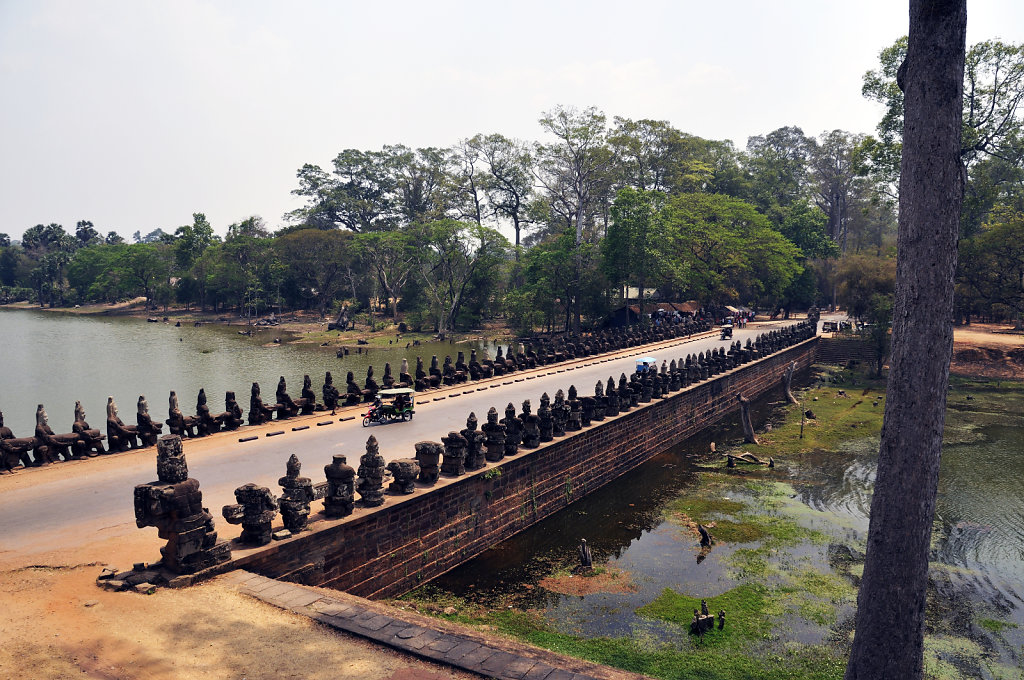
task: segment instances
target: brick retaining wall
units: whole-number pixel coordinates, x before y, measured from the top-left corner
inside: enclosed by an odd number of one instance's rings
[[[317,522],[309,532],[262,548],[241,552],[224,568],[243,568],[270,577],[335,588],[365,597],[394,597],[404,593],[470,559],[503,540],[562,509],[676,443],[690,437],[738,408],[736,394],[754,399],[779,386],[784,369],[794,360],[800,373],[813,364],[820,339],[813,338],[764,359],[741,366],[716,377],[554,441],[458,478],[443,478],[435,488],[419,488],[412,496],[386,496],[386,505],[342,519]]]
[[[860,338],[838,337],[820,337],[816,360],[820,363],[842,365],[851,360],[855,360],[864,363],[872,363],[876,359],[873,347],[869,341]]]

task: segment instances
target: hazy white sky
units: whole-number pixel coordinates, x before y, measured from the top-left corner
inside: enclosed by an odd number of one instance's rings
[[[329,168],[331,159],[344,148],[379,149],[382,145],[445,146],[481,131],[538,140],[540,113],[555,106],[596,106],[611,116],[664,119],[685,132],[745,146],[747,137],[792,124],[813,136],[834,128],[872,133],[881,109],[860,97],[861,75],[877,65],[877,53],[907,31],[906,0],[735,0],[722,2],[565,0],[502,2],[417,1],[202,1],[0,0],[0,230],[16,238],[30,225],[57,221],[73,232],[76,220],[89,218],[101,232],[172,231],[203,211],[221,235],[230,223],[258,213],[272,228],[283,224],[282,214],[302,205],[292,194],[296,170],[306,161]],[[991,38],[1024,43],[1024,3],[1019,0],[968,0],[968,43]]]

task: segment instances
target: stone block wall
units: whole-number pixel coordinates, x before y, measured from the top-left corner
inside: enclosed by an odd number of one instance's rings
[[[237,557],[231,565],[272,577],[340,589],[363,597],[380,598],[400,595],[470,559],[503,540],[562,509],[676,443],[690,437],[738,408],[737,393],[753,399],[781,386],[782,372],[794,360],[799,374],[814,362],[819,339],[812,338],[767,358],[744,365],[708,380],[534,449],[520,453],[465,476],[445,479],[435,487],[419,489],[412,496],[388,496],[384,506],[343,519],[315,523],[309,532]]]
[[[869,341],[859,338],[837,337],[820,337],[816,361],[820,363],[829,364],[843,365],[852,360],[858,361],[862,363],[872,363],[875,359],[874,349]]]

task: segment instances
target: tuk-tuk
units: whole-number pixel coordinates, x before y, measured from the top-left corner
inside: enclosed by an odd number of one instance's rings
[[[412,420],[414,413],[415,390],[408,388],[394,388],[378,391],[376,399],[362,419],[364,428],[372,423],[387,423],[400,420],[405,421]]]
[[[732,338],[733,330],[733,325],[730,319],[725,324],[721,326],[721,340],[726,340]]]
[[[658,369],[656,358],[648,356],[648,357],[636,358],[636,372],[641,374],[650,371],[657,371]]]

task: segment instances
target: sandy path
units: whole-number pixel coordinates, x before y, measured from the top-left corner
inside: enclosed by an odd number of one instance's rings
[[[306,679],[349,678],[365,680],[442,680],[446,678],[470,679],[477,676],[414,659],[363,640],[332,631],[309,620],[244,596],[215,581],[185,590],[161,590],[151,596],[103,591],[93,585],[98,566],[81,566],[62,569],[28,569],[4,573],[0,593],[5,604],[0,620],[4,643],[0,648],[0,677],[209,680],[302,678]]]

